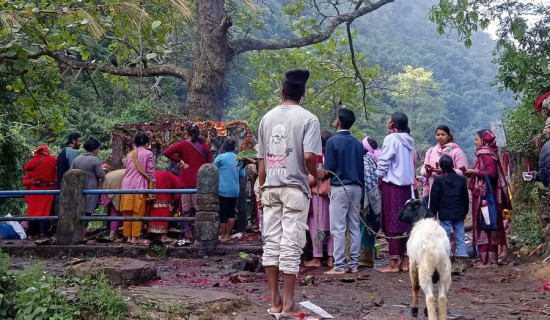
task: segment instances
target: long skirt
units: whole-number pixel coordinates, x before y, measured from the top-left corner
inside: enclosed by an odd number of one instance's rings
[[[121,196],[120,210],[125,217],[142,217],[146,215],[147,209],[147,203],[146,199],[147,195],[143,194],[125,194]],[[126,237],[132,236],[133,237],[140,237],[143,224],[143,221],[123,221],[123,235]]]
[[[193,194],[181,194],[181,208],[182,208],[181,212],[183,217],[195,217],[196,210],[195,209],[195,204],[196,196]],[[186,239],[194,239],[194,222],[182,222],[182,232]]]
[[[149,215],[151,217],[170,217],[170,207],[169,200],[158,199],[158,195],[157,198],[152,204],[150,208]],[[168,222],[154,221],[148,223],[148,233],[165,234],[168,232]]]
[[[488,231],[481,229],[480,218],[481,220],[480,196],[472,195],[472,215],[473,237],[473,244],[479,246],[479,254],[481,263],[485,264],[489,262],[494,263],[498,263],[498,245],[506,245],[506,238],[504,230],[503,216],[501,210],[497,210],[497,222],[498,230]]]
[[[405,233],[410,232],[411,228],[409,224],[402,222],[398,220],[398,214],[408,199],[411,199],[411,186],[398,186],[391,183],[382,182],[381,186],[382,206],[382,212],[381,227],[387,237],[395,237],[403,235]],[[400,239],[388,239],[390,259],[406,256],[406,245],[408,237]]]
[[[26,196],[25,200],[28,204],[27,216],[31,217],[50,216],[52,211],[54,207],[54,203],[55,195],[30,195]],[[44,234],[48,233],[52,226],[52,221],[30,221],[28,224],[27,234],[33,236],[33,235]],[[56,186],[47,187],[43,187],[31,186],[30,190],[55,190]]]
[[[330,234],[330,224],[329,207],[330,201],[328,196],[321,196],[319,197],[315,194],[313,194],[311,199],[312,207],[312,213],[308,217],[308,225],[313,247],[313,257],[318,258],[323,258],[323,247],[326,242],[327,246],[327,250],[328,256],[333,256],[333,252],[334,248],[333,244],[333,240]]]

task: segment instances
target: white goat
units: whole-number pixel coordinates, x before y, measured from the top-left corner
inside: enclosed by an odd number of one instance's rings
[[[424,218],[414,224],[407,245],[407,251],[409,258],[409,268],[413,294],[411,311],[414,318],[418,315],[418,292],[420,286],[425,294],[427,314],[429,320],[436,320],[437,318],[435,307],[435,301],[432,282],[435,285],[439,280],[439,320],[445,320],[447,312],[447,299],[446,295],[450,287],[452,281],[451,276],[451,264],[449,256],[450,248],[450,244],[445,231],[434,218]]]

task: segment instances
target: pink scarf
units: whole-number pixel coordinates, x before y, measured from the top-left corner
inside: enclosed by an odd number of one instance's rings
[[[368,143],[368,139],[371,138],[367,136],[367,137],[364,138],[362,142],[365,149],[370,156],[371,156],[376,160],[374,161],[378,161],[378,159],[381,153],[381,151],[379,148],[375,149]]]

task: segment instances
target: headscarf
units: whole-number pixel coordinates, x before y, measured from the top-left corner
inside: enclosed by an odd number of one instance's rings
[[[485,166],[481,157],[483,155],[489,155],[497,162],[497,188],[494,190],[497,204],[502,208],[510,208],[510,201],[508,195],[508,183],[499,159],[498,152],[498,147],[496,143],[496,137],[490,130],[486,130],[481,138],[482,142],[482,146],[476,151],[477,160],[474,162],[473,169],[477,169],[480,171],[485,171]],[[484,194],[486,189],[484,177],[480,177],[475,174],[470,182],[470,186],[473,190],[477,190],[479,195]]]
[[[50,155],[50,152],[48,147],[44,145],[42,145],[38,147],[34,153],[34,156],[43,155]]]
[[[369,144],[368,139],[373,139],[368,136],[364,138],[362,142],[364,147],[367,152],[367,154],[371,155],[377,162],[382,151],[379,148],[375,149]]]

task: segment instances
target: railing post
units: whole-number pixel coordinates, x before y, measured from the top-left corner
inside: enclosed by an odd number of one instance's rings
[[[56,243],[62,245],[79,244],[83,239],[83,230],[84,226],[79,218],[85,215],[86,196],[81,192],[86,188],[87,184],[86,174],[82,170],[71,169],[64,174],[61,185],[60,192],[58,222],[56,237]]]
[[[198,172],[197,179],[196,210],[196,219],[194,228],[195,238],[199,243],[199,253],[202,255],[211,255],[214,251],[218,243],[219,227],[219,218],[218,214],[219,208],[218,190],[219,186],[219,175],[218,170],[213,164],[203,164]]]

